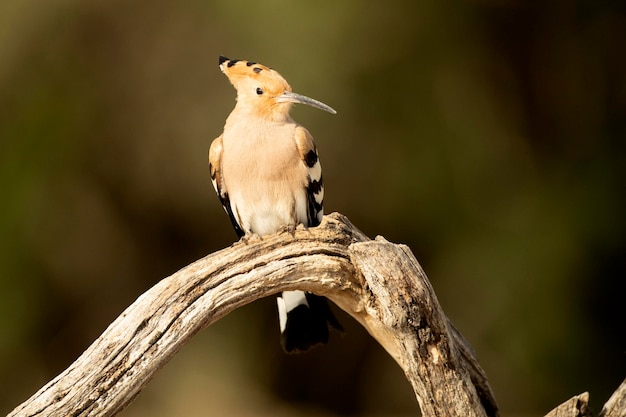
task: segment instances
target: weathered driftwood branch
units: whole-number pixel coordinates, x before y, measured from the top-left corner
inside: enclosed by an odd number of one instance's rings
[[[599,415],[601,417],[626,417],[626,380],[624,380],[618,388],[612,395],[603,407]]]
[[[111,416],[126,407],[162,366],[196,333],[240,306],[283,290],[302,289],[326,296],[361,323],[401,366],[413,387],[424,416],[498,416],[497,406],[485,375],[475,358],[472,349],[445,316],[425,275],[407,246],[391,244],[380,237],[373,242],[351,225],[344,216],[334,214],[326,217],[320,227],[248,240],[207,256],[164,279],[141,296],[115,320],[101,336],[68,368],[13,411],[9,416]],[[606,417],[618,415],[606,413]]]
[[[585,392],[585,393],[575,396],[570,399],[557,407],[547,414],[545,417],[590,417],[591,415],[588,404],[589,398],[589,394]]]
[[[302,289],[326,296],[359,321],[386,349],[400,365],[413,386],[424,416],[496,416],[497,408],[486,379],[469,346],[447,320],[424,273],[407,247],[389,243],[382,239],[371,241],[340,215],[327,216],[320,227],[248,240],[207,256],[164,279],[137,299],[72,365],[12,412],[9,416],[91,416],[114,415],[131,402],[156,372],[196,333],[238,307],[283,290]]]

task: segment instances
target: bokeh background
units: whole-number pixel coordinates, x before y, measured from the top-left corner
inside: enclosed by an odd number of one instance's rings
[[[6,413],[69,365],[123,309],[159,280],[204,255],[229,245],[236,237],[210,185],[206,151],[234,105],[235,92],[217,67],[218,54],[260,62],[281,71],[296,91],[328,103],[339,111],[335,116],[299,105],[292,113],[316,138],[325,172],[326,212],[341,211],[368,235],[408,244],[425,268],[446,312],[475,348],[505,416],[542,415],[573,395],[589,390],[596,413],[626,375],[626,221],[626,2],[609,0],[551,1],[484,0],[367,2],[354,0],[305,2],[236,0],[160,2],[148,1],[4,0],[0,7],[0,413]],[[240,309],[195,337],[156,377],[122,416],[253,416],[414,415],[419,409],[399,367],[349,317],[341,315],[347,334],[334,334],[330,345],[299,357],[280,352],[274,299],[266,299]]]

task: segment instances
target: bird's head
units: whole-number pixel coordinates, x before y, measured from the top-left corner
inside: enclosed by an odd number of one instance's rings
[[[220,55],[219,66],[221,70],[228,78],[237,91],[237,107],[241,107],[259,116],[275,119],[287,118],[292,103],[299,103],[309,105],[333,114],[337,112],[329,106],[316,100],[299,94],[293,93],[290,86],[284,78],[277,72],[268,67],[253,62],[227,58]]]

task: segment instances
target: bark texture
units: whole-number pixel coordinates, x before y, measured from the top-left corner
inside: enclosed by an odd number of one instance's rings
[[[396,361],[411,384],[424,416],[498,416],[498,408],[492,391],[471,347],[446,317],[424,272],[407,246],[389,243],[381,237],[371,241],[339,213],[326,216],[319,227],[245,239],[199,260],[164,279],[143,294],[117,318],[93,344],[69,367],[8,415],[16,416],[112,416],[127,406],[166,362],[195,334],[235,309],[258,299],[286,290],[307,290],[327,297],[362,324]],[[623,397],[617,398],[603,415],[609,417],[621,415],[611,412],[616,407],[623,407]],[[584,416],[588,414],[558,411],[562,405],[549,416]],[[572,409],[581,409],[579,399]]]

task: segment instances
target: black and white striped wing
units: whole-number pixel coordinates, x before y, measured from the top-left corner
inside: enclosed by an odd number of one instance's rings
[[[298,126],[295,132],[295,142],[301,159],[306,166],[308,171],[308,183],[306,187],[307,199],[307,208],[308,226],[314,227],[321,223],[323,216],[323,206],[324,192],[322,172],[321,166],[315,144],[311,135],[304,127]]]

